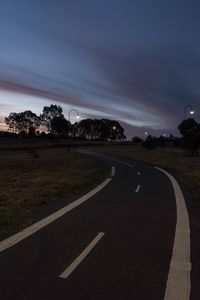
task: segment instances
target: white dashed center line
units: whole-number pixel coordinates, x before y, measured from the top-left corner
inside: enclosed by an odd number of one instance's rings
[[[114,166],[112,166],[111,173],[111,177],[115,176],[115,173],[116,171]]]
[[[137,193],[138,193],[140,189],[140,185],[138,185],[135,191]]]
[[[85,249],[73,262],[63,273],[59,275],[59,277],[65,279],[69,277],[69,276],[78,266],[90,252],[101,239],[104,235],[106,233],[100,232],[91,242]]]

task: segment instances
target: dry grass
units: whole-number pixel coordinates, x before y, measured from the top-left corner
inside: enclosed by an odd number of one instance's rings
[[[181,149],[173,147],[163,147],[157,148],[153,150],[148,150],[144,148],[140,145],[126,146],[122,146],[118,146],[96,147],[95,149],[102,152],[111,154],[123,157],[130,159],[142,161],[162,166],[169,170],[170,172],[185,183],[189,188],[192,192],[195,199],[200,200],[200,156],[193,157],[188,153]]]
[[[84,191],[100,182],[108,175],[109,169],[104,165],[93,158],[73,151],[68,152],[66,149],[60,148],[59,149],[12,151],[0,151],[0,232],[20,228],[32,222],[34,215],[40,206],[47,203],[58,199],[61,197],[77,194]]]

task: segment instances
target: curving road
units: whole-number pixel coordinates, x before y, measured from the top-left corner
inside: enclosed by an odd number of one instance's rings
[[[0,242],[0,299],[19,300],[45,299],[96,300],[118,299],[153,300],[161,299],[170,300],[188,300],[190,295],[190,278],[191,274],[190,253],[190,229],[187,220],[187,211],[183,201],[178,204],[175,196],[181,196],[181,192],[177,190],[177,195],[174,192],[174,188],[168,176],[158,169],[149,165],[110,156],[97,156],[113,167],[112,172],[113,177],[105,182],[104,188],[100,187],[99,191],[95,190],[92,197],[81,198],[74,207],[69,204],[67,209],[53,220],[47,219],[40,229],[31,228],[29,234],[24,233],[27,237],[22,236],[21,241],[17,243],[16,237],[8,241]],[[178,228],[176,205],[180,205],[180,218],[186,213],[183,221]],[[191,299],[200,299],[194,278],[194,292],[192,287]],[[177,242],[177,249],[173,244]],[[184,189],[184,194],[189,192]]]

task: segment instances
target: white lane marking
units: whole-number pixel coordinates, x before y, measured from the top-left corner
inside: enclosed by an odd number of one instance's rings
[[[8,238],[2,241],[0,241],[0,252],[1,252],[14,245],[21,241],[27,237],[33,234],[49,224],[54,221],[61,217],[65,214],[82,204],[101,190],[113,179],[109,178],[104,181],[104,182],[88,193],[75,201],[69,204],[63,208],[59,210],[45,218],[39,221],[28,227]]]
[[[106,233],[100,232],[92,241],[85,249],[74,261],[63,273],[59,275],[59,277],[65,279],[69,277],[69,276],[77,267],[85,258],[89,253],[95,246],[100,240],[104,235]]]
[[[111,177],[115,176],[116,170],[114,166],[112,166],[111,173]]]
[[[139,177],[141,174],[141,172],[138,171],[137,174]]]
[[[141,186],[139,185],[138,185],[135,191],[137,194],[139,191]]]
[[[128,163],[126,163],[120,160],[113,159],[111,160],[119,163],[120,163],[129,167],[133,168],[133,165],[132,165]]]
[[[190,252],[190,234],[189,219],[184,197],[180,188],[174,177],[167,172],[157,167],[155,168],[159,170],[165,174],[170,180],[172,184],[174,190],[176,201],[177,215],[177,219],[173,250],[170,265],[168,277],[165,294],[164,300],[190,300],[190,291],[191,287],[190,278],[191,267]]]

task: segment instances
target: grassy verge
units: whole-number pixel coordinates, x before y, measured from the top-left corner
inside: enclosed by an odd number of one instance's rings
[[[185,183],[191,191],[195,199],[200,200],[200,156],[193,157],[188,153],[183,150],[178,148],[164,147],[157,148],[153,150],[148,150],[144,148],[140,145],[134,145],[132,146],[111,146],[95,147],[95,149],[101,152],[118,156],[124,157],[130,159],[151,163],[161,166],[168,170],[174,175]]]
[[[103,180],[108,175],[110,171],[108,167],[91,157],[72,151],[61,148],[56,149],[15,151],[4,150],[0,151],[0,233],[19,229],[29,224],[33,221],[35,214],[40,206],[65,196],[75,195],[85,191],[93,187]]]

